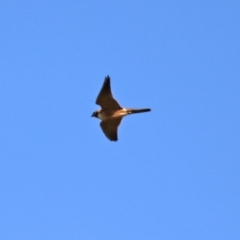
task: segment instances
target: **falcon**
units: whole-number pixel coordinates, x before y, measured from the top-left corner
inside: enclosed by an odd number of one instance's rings
[[[118,132],[117,134],[118,129],[123,117],[131,114],[147,112],[151,111],[151,109],[149,108],[136,109],[128,108],[122,108],[119,104],[114,98],[111,91],[110,81],[110,77],[106,76],[102,87],[98,95],[96,100],[96,104],[101,106],[101,109],[93,112],[92,117],[95,117],[101,120],[100,125],[101,128],[103,132],[110,141],[117,141],[118,139]]]

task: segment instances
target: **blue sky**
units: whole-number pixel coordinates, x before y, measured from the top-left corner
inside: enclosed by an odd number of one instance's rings
[[[184,239],[240,239],[240,132],[239,128],[240,116],[240,17],[239,13],[240,5],[237,1],[55,1],[2,1],[0,9],[1,48],[0,55],[0,136],[0,239],[6,240],[51,239],[137,239]],[[97,119],[89,117],[98,107],[94,102],[105,77],[110,74],[113,94],[123,107],[151,107],[153,112],[125,117],[121,125],[118,142],[111,142],[103,135]]]

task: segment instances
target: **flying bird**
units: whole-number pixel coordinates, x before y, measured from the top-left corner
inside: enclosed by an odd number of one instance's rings
[[[117,131],[123,117],[128,115],[131,114],[137,113],[148,112],[152,110],[149,108],[138,109],[126,108],[122,108],[119,104],[114,98],[111,91],[110,81],[110,77],[106,76],[102,87],[98,95],[96,100],[96,104],[101,106],[101,110],[96,110],[98,111],[93,112],[92,117],[95,117],[100,119],[101,120],[100,125],[103,132],[110,141],[116,141],[118,140],[118,136]]]

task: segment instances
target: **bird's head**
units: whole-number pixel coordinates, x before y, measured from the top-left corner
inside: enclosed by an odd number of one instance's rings
[[[98,118],[98,114],[99,112],[98,111],[94,111],[91,116],[91,117],[95,117]]]

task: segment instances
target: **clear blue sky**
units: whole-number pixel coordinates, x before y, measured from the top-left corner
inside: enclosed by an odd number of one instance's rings
[[[87,239],[92,240],[141,240],[145,239],[188,240],[240,239],[240,26],[240,1],[54,1],[10,1],[2,0],[0,6],[0,122],[0,240],[44,240],[48,239],[71,240]],[[92,112],[100,108],[94,103],[105,77],[110,74],[113,94],[123,107],[151,107],[153,112],[125,117],[119,131],[119,142],[111,142],[104,136],[99,126],[99,120],[91,117]]]

